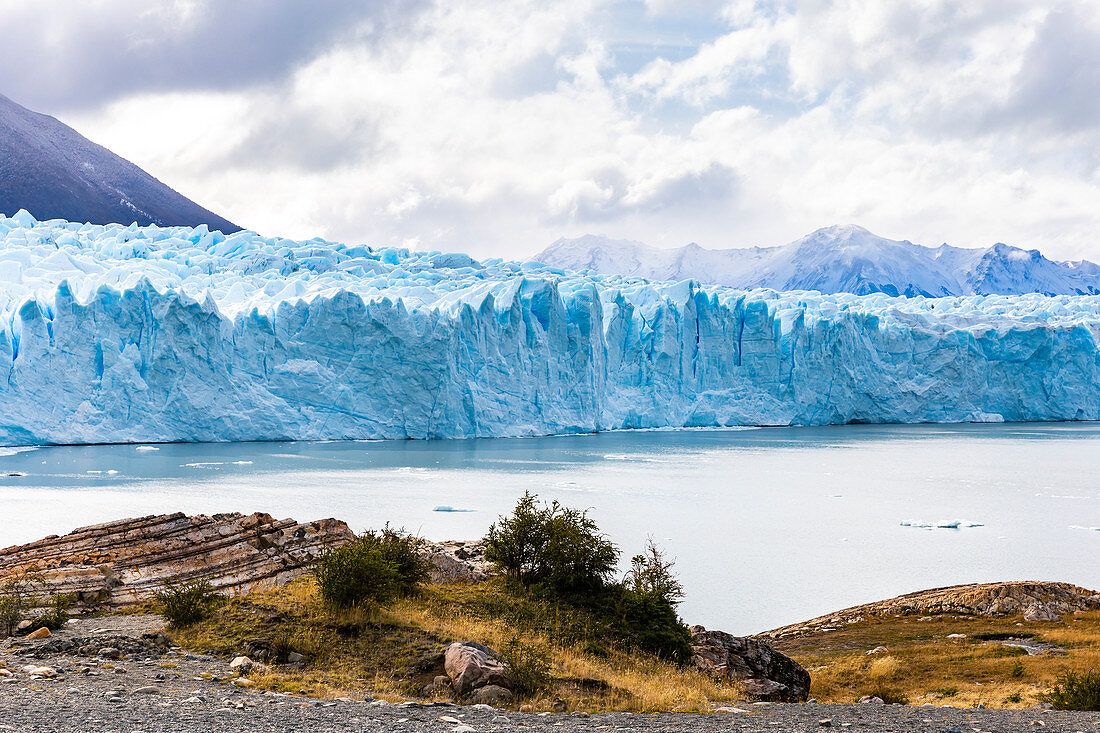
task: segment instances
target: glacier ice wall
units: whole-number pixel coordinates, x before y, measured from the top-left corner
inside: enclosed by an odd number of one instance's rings
[[[0,358],[8,373],[0,383],[0,441],[4,444],[360,438],[446,438],[529,435],[641,427],[1089,419],[1100,419],[1100,296],[997,296],[930,299],[722,289],[609,276],[581,276],[540,265],[472,259],[464,255],[289,240],[195,229],[39,222],[22,212],[0,220]]]

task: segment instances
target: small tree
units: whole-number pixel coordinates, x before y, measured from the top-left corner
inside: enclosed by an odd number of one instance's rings
[[[25,612],[32,607],[34,596],[40,595],[46,584],[44,578],[37,567],[32,566],[13,573],[0,587],[0,624],[9,636],[14,633],[16,627],[23,619]]]
[[[672,572],[676,562],[668,558],[650,536],[647,540],[644,552],[633,557],[631,570],[627,572],[624,582],[625,586],[636,594],[653,596],[660,599],[672,607],[676,607],[682,602],[684,595],[682,585]]]
[[[526,492],[517,504],[511,516],[501,516],[490,528],[486,537],[486,558],[500,567],[508,577],[527,586],[539,584],[559,593],[576,593],[602,588],[614,571],[619,555],[619,549],[603,535],[586,510],[564,507],[557,501],[539,504],[537,495]]]

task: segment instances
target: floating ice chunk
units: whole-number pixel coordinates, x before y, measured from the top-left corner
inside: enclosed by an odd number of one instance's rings
[[[253,464],[253,461],[249,460],[239,460],[237,461],[233,461],[233,465],[249,465]]]
[[[937,522],[931,522],[916,520],[904,520],[900,522],[900,526],[924,529],[932,529],[936,528],[945,529],[955,529],[980,527],[985,526],[981,523],[958,519],[951,520],[941,520]]]
[[[433,512],[456,513],[473,512],[477,510],[470,509],[456,508],[449,505],[439,505],[433,508]]]
[[[106,474],[111,475],[116,475],[120,472],[119,471],[114,469],[110,469],[106,471]]]
[[[214,468],[219,466],[224,465],[224,462],[190,462],[192,463],[181,464],[181,467],[200,468]]]
[[[150,445],[140,445],[135,448],[136,451],[143,452],[148,452],[159,451],[159,447]]]

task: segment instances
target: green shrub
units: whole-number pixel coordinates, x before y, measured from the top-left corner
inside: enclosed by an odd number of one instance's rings
[[[1005,703],[1020,703],[1022,700],[1022,696],[1018,693],[1012,693],[1005,698]]]
[[[164,590],[157,594],[157,600],[162,614],[172,627],[179,627],[190,625],[208,618],[224,599],[214,591],[209,582],[204,579],[181,584],[166,582]]]
[[[608,620],[612,632],[617,639],[631,647],[680,664],[686,663],[691,657],[691,633],[677,615],[675,608],[669,601],[657,594],[639,591],[624,585],[609,587],[604,593],[598,608],[598,613]]]
[[[681,664],[690,659],[690,633],[675,612],[683,597],[683,589],[673,572],[673,564],[650,538],[643,553],[632,558],[632,566],[621,583],[609,582],[619,556],[619,549],[604,536],[587,512],[562,506],[558,502],[540,503],[537,496],[527,491],[509,516],[501,516],[490,528],[486,539],[486,557],[504,571],[507,577],[540,594],[587,611],[596,619],[609,639]]]
[[[559,594],[583,594],[603,587],[614,572],[619,555],[619,549],[603,535],[586,511],[562,506],[558,501],[539,504],[537,495],[527,492],[518,502],[511,516],[501,516],[490,528],[486,538],[486,558],[502,569],[508,577],[527,586],[542,585]]]
[[[69,612],[75,603],[75,595],[57,594],[51,597],[47,611],[35,620],[35,627],[46,627],[52,631],[62,628],[69,621]]]
[[[522,643],[518,637],[514,637],[500,650],[503,661],[508,665],[514,685],[513,690],[519,694],[530,695],[550,686],[550,657],[533,646]]]
[[[378,548],[384,558],[395,566],[397,572],[398,588],[398,595],[409,596],[417,593],[421,585],[429,580],[431,566],[425,555],[423,539],[399,530],[392,529],[387,523],[379,533],[368,530],[359,539],[374,543]]]
[[[1068,670],[1059,675],[1055,684],[1050,691],[1039,696],[1041,701],[1051,704],[1054,709],[1063,710],[1094,711],[1100,711],[1100,673],[1093,669],[1081,674]]]
[[[1019,678],[1023,676],[1025,672],[1025,668],[1021,660],[1016,659],[1010,672],[1012,678]]]
[[[343,608],[387,603],[396,597],[415,593],[429,577],[429,565],[421,552],[422,540],[398,530],[393,530],[388,525],[380,532],[369,530],[341,547],[327,551],[317,561],[313,569],[322,598],[332,605]]]

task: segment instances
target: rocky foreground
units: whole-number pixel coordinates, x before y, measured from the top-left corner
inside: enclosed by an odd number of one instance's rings
[[[734,684],[748,700],[716,703],[702,714],[682,712],[656,714],[515,712],[501,708],[511,697],[500,666],[479,657],[480,668],[455,668],[451,656],[476,658],[489,648],[465,641],[441,652],[437,680],[461,698],[484,704],[362,699],[315,699],[306,688],[294,695],[255,690],[247,675],[251,662],[191,653],[173,645],[160,617],[148,615],[80,617],[53,634],[26,634],[0,642],[0,731],[278,731],[445,730],[458,732],[523,730],[802,731],[843,728],[873,731],[1100,731],[1100,713],[1075,713],[1044,710],[995,710],[882,704],[876,697],[859,704],[823,705],[807,700],[810,673],[776,649],[803,635],[831,632],[870,618],[955,614],[982,617],[1023,615],[1030,620],[1047,621],[1100,608],[1100,594],[1062,583],[994,583],[930,590],[858,607],[750,638],[692,627],[694,663],[699,670]],[[147,600],[169,583],[203,578],[227,596],[278,586],[305,573],[318,554],[353,537],[347,525],[331,518],[302,524],[264,514],[196,516],[173,514],[107,523],[0,551],[0,581],[33,567],[43,572],[52,588],[77,595],[86,608],[112,608]],[[478,543],[444,542],[426,546],[436,583],[481,581],[490,572]]]
[[[0,646],[0,671],[0,730],[29,732],[104,732],[283,731],[287,733],[378,730],[471,732],[480,731],[552,730],[557,731],[817,731],[830,728],[888,732],[947,731],[1095,731],[1100,724],[1100,713],[1071,713],[1043,710],[985,710],[870,704],[841,705],[760,703],[734,703],[718,707],[709,714],[677,713],[645,714],[615,713],[519,713],[486,705],[460,706],[451,703],[391,702],[369,699],[318,700],[305,696],[253,691],[246,678],[237,677],[226,659],[194,654],[172,646],[159,632],[164,622],[157,616],[118,616],[78,619],[46,640],[9,640]]]

